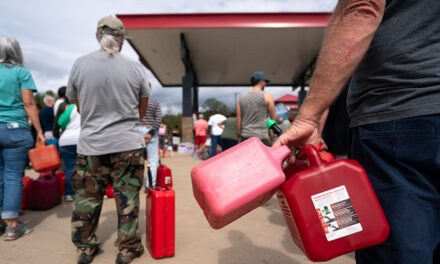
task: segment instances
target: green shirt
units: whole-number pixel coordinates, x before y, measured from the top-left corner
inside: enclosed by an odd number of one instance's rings
[[[0,63],[0,122],[7,123],[18,123],[22,127],[29,128],[28,117],[24,108],[21,90],[28,89],[36,91],[36,87],[33,79],[30,73],[27,69],[18,66],[6,65]]]
[[[224,129],[222,134],[222,138],[227,139],[238,140],[238,131],[235,117],[233,117],[226,119],[224,122]]]

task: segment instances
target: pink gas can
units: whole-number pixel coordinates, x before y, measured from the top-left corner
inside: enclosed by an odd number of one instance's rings
[[[315,147],[311,145],[306,145],[298,156],[302,158],[307,158],[310,164],[308,168],[296,173],[282,185],[277,194],[278,200],[294,242],[305,254],[311,261],[325,261],[349,252],[379,244],[385,241],[389,232],[389,226],[381,207],[364,169],[355,160],[339,159],[327,162],[322,161]]]
[[[289,148],[285,146],[274,148],[270,148],[266,146],[257,138],[251,138],[239,144],[194,167],[191,173],[192,179],[193,193],[195,198],[202,209],[210,225],[215,229],[219,229],[265,203],[274,195],[277,189],[285,180],[285,176],[281,168],[281,164],[290,152]]]

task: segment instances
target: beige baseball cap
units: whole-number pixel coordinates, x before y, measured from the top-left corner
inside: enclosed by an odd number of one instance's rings
[[[111,16],[106,16],[104,17],[103,17],[98,21],[97,30],[100,33],[104,33],[119,37],[121,36],[125,36],[126,34],[125,28],[121,20],[120,21],[117,17]]]

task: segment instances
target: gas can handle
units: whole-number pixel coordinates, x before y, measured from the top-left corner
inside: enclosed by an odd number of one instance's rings
[[[309,160],[310,165],[309,167],[315,168],[319,167],[322,163],[322,161],[318,151],[314,146],[310,144],[306,144],[301,150],[298,154],[297,157],[300,159],[305,160],[305,159]]]

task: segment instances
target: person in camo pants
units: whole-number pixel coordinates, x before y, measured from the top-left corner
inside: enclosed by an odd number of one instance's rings
[[[95,234],[97,230],[106,186],[110,183],[114,187],[118,219],[118,238],[115,244],[119,251],[116,260],[117,264],[130,263],[135,257],[139,257],[144,250],[138,230],[139,198],[139,192],[143,183],[144,164],[143,151],[145,140],[139,132],[135,124],[145,116],[151,90],[146,77],[146,71],[140,63],[131,60],[120,54],[125,37],[125,29],[121,21],[115,17],[107,16],[99,21],[96,35],[102,49],[96,51],[77,59],[71,71],[67,89],[67,96],[77,104],[77,108],[81,115],[81,131],[77,146],[77,160],[72,179],[72,184],[75,191],[75,198],[71,224],[72,232],[72,240],[78,251],[78,264],[91,263],[99,250],[100,242]]]
[[[112,182],[115,193],[115,200],[117,208],[118,218],[118,238],[117,243],[121,248],[137,250],[142,247],[140,236],[138,232],[139,196],[139,190],[142,186],[144,170],[143,150],[134,150],[115,154],[111,154],[94,157],[79,155],[77,159],[77,164],[72,179],[72,184],[76,194],[75,207],[72,214],[72,239],[77,247],[98,247],[100,242],[95,233],[98,227],[99,217],[102,208],[103,198],[107,185]]]

